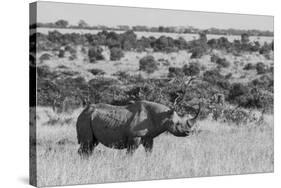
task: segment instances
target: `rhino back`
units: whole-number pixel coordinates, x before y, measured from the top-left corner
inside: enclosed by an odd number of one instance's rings
[[[106,106],[98,106],[95,110],[92,115],[92,126],[94,133],[95,137],[103,144],[109,147],[123,148],[121,147],[126,144],[127,139],[127,135],[129,130],[128,125],[129,127],[129,122],[132,116],[133,116],[133,112],[130,111],[124,107],[116,107],[108,105]]]

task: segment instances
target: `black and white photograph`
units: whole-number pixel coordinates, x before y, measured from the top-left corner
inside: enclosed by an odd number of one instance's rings
[[[266,173],[274,173],[274,17],[269,15],[238,14],[165,9],[52,2],[39,1],[30,4],[29,46],[30,120],[29,124],[30,140],[30,184],[39,187],[84,184],[93,184],[136,181]]]

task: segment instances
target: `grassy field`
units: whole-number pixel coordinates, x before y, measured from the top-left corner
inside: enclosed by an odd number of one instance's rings
[[[183,49],[169,53],[148,48],[138,52],[137,48],[129,50],[123,50],[124,56],[119,60],[110,60],[111,53],[109,46],[100,45],[104,59],[91,63],[88,51],[90,46],[83,43],[73,44],[69,42],[69,48],[73,49],[75,57],[72,57],[71,50],[63,50],[64,55],[60,57],[58,47],[67,47],[62,42],[51,42],[46,39],[42,39],[41,51],[36,52],[37,73],[41,71],[37,86],[40,105],[37,109],[36,137],[37,155],[37,176],[38,186],[64,185],[94,183],[191,177],[225,175],[252,173],[273,172],[274,168],[273,129],[273,78],[274,52],[272,47],[266,54],[260,53],[261,47],[255,51],[235,51],[240,48],[232,44],[233,49],[229,51],[209,46],[200,58],[192,58],[192,49]],[[112,104],[117,99],[128,99],[127,92],[132,90],[131,86],[135,84],[144,87],[141,80],[134,81],[133,77],[141,75],[143,79],[170,78],[169,69],[175,67],[182,70],[184,66],[189,66],[195,63],[199,70],[193,85],[194,91],[184,98],[185,102],[193,102],[191,99],[204,97],[205,111],[210,111],[209,115],[214,115],[215,111],[208,109],[216,100],[215,94],[223,94],[226,100],[224,104],[216,104],[212,109],[218,110],[223,109],[228,111],[235,108],[238,113],[230,113],[236,122],[224,114],[216,121],[210,117],[197,122],[198,132],[190,137],[180,138],[165,133],[155,138],[153,152],[147,155],[142,146],[131,156],[126,155],[126,151],[107,148],[100,144],[96,147],[92,156],[88,159],[81,159],[77,152],[79,147],[76,136],[76,120],[82,108],[77,109],[69,113],[55,113],[50,106],[63,109],[64,99],[78,95],[82,97],[92,97],[92,103],[104,102]],[[140,59],[152,55],[158,67],[150,73],[140,70]],[[243,125],[236,125],[244,117],[251,119],[249,111],[259,114],[263,117],[261,121],[248,122]],[[146,93],[148,100],[156,100],[148,95],[160,89],[164,91],[168,88],[172,94],[178,88],[152,85],[154,87]],[[112,81],[108,83],[107,90],[95,83],[105,78],[113,78],[118,84]],[[237,94],[231,101],[230,94],[236,93],[232,90],[234,83],[240,83],[242,94]],[[249,37],[250,41],[257,40],[262,44],[266,41],[271,42],[274,38],[257,38]],[[211,57],[222,58],[230,64],[222,66]],[[244,101],[251,101],[252,106],[236,108]],[[169,95],[163,91],[163,101],[168,102]],[[186,41],[192,40],[195,36],[187,35]],[[159,37],[156,33],[142,33],[148,36],[152,35]],[[180,35],[166,34],[174,39]],[[264,70],[259,72],[258,65],[264,66]],[[95,74],[92,70],[99,70],[102,74]],[[77,82],[76,78],[82,78],[85,82]],[[117,74],[122,72],[127,74],[122,77]],[[227,36],[229,41],[233,41],[232,36]],[[54,99],[60,102],[55,107]],[[109,88],[115,88],[117,92],[112,92]],[[56,93],[56,89],[60,91],[61,96]],[[137,33],[138,39],[143,34]],[[50,43],[55,45],[48,49]],[[251,64],[252,68],[244,68]],[[208,39],[215,37],[208,35]],[[113,97],[106,94],[113,93]],[[270,110],[264,111],[267,106]],[[178,77],[183,77],[179,73]],[[243,94],[244,98],[240,98]]]
[[[144,180],[189,177],[208,176],[238,174],[268,172],[273,172],[274,161],[273,154],[273,115],[265,115],[264,120],[261,124],[250,124],[238,127],[227,123],[221,123],[207,119],[198,122],[199,131],[198,134],[183,138],[178,138],[168,134],[163,134],[156,138],[152,154],[147,155],[141,145],[133,156],[126,155],[126,151],[110,149],[102,145],[98,145],[93,154],[89,159],[81,159],[77,153],[78,146],[76,138],[75,126],[76,118],[82,109],[79,109],[70,114],[56,114],[50,108],[40,107],[37,110],[37,162],[38,186],[65,185],[91,183],[99,183],[121,181]]]

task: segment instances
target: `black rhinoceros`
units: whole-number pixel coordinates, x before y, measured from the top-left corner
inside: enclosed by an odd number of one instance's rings
[[[119,149],[127,149],[127,153],[132,153],[141,143],[147,152],[151,152],[153,145],[153,139],[162,133],[166,131],[178,137],[187,136],[191,133],[196,118],[197,118],[200,111],[200,105],[198,112],[192,119],[178,116],[174,110],[160,104],[142,100],[144,101],[138,101],[126,106],[116,106],[105,104],[98,104],[88,105],[79,116],[76,124],[78,142],[80,146],[78,153],[87,155],[91,154],[95,146],[100,143],[108,147]]]

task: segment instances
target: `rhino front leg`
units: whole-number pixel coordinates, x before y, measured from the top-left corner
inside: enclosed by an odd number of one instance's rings
[[[146,153],[151,153],[152,152],[153,144],[153,138],[143,138],[142,141],[142,145],[144,146]]]
[[[142,139],[138,137],[136,138],[129,138],[127,144],[127,154],[128,154],[132,155],[136,149],[137,149],[140,144],[141,140]]]

